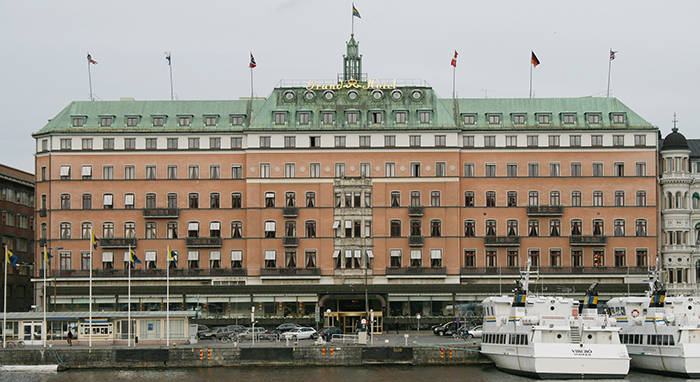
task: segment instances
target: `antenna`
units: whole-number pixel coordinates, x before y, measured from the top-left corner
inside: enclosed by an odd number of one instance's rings
[[[481,89],[482,92],[484,92],[484,98],[488,98],[488,91],[490,91],[490,89]]]

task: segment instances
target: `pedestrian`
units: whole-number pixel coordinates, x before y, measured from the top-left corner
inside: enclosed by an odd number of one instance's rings
[[[67,337],[67,341],[70,347],[71,345],[72,347],[72,337],[73,339],[72,331],[70,330],[68,330]]]
[[[396,334],[399,334],[399,323],[398,318],[395,322],[395,328]]]

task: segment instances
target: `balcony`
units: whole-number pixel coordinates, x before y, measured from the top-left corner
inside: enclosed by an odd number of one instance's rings
[[[99,244],[102,248],[106,249],[110,249],[129,248],[129,247],[134,248],[137,246],[137,238],[99,238]]]
[[[189,248],[220,248],[222,245],[222,237],[186,237],[186,246]]]
[[[535,267],[531,270],[538,271],[540,275],[575,275],[592,274],[639,275],[644,275],[648,274],[648,267],[541,267],[539,268]],[[464,276],[497,275],[510,275],[519,276],[522,268],[516,267],[468,267],[466,268],[461,268],[460,274]]]
[[[179,208],[143,208],[143,218],[179,218]]]
[[[409,217],[422,217],[423,215],[423,209],[425,209],[421,206],[409,206],[408,209],[408,213]]]
[[[409,246],[423,246],[424,240],[423,241],[423,236],[419,235],[410,235],[409,238]]]
[[[283,246],[286,247],[294,247],[298,246],[298,237],[296,236],[284,236],[283,239]]]
[[[43,208],[38,211],[39,215],[39,217],[46,217],[47,215],[47,210],[44,208]]]
[[[247,270],[242,268],[227,269],[223,268],[207,269],[185,269],[176,268],[168,270],[169,275],[173,277],[214,276],[247,276]],[[166,277],[166,269],[131,269],[131,277]],[[128,277],[128,270],[124,269],[98,269],[93,271],[93,277]],[[58,277],[89,277],[89,271],[85,270],[51,270],[51,276]]]
[[[599,246],[606,245],[607,241],[607,236],[570,236],[570,245],[575,246]]]
[[[260,273],[261,277],[268,277],[272,276],[281,277],[317,277],[321,275],[320,268],[261,268]]]
[[[494,247],[494,246],[499,247],[511,247],[520,245],[520,236],[484,236],[484,245]]]
[[[446,267],[404,267],[406,268],[398,267],[386,267],[386,275],[389,276],[446,276]]]
[[[282,211],[283,217],[289,218],[293,218],[298,216],[298,207],[294,206],[285,206]]]
[[[538,216],[563,216],[563,206],[527,206],[527,215],[535,217]]]

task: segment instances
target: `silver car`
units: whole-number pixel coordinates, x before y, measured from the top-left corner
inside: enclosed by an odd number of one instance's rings
[[[282,338],[286,340],[293,340],[312,339],[312,337],[316,332],[315,328],[307,327],[300,327],[284,333],[282,333]]]

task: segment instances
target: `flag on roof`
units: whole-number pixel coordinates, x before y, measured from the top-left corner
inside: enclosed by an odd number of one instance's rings
[[[168,65],[171,65],[171,53],[169,52],[165,52],[166,56],[166,60],[168,61]]]
[[[92,59],[91,55],[88,53],[87,55],[87,59],[89,64],[98,64],[98,62]]]
[[[359,11],[355,8],[355,7],[353,2],[352,8],[353,6],[352,14],[354,17],[361,18]]]
[[[534,67],[537,67],[540,63],[540,62],[534,53],[534,51],[531,51],[531,62]]]
[[[610,61],[614,60],[616,58],[615,54],[616,56],[617,51],[614,51],[610,50]]]
[[[454,67],[456,67],[457,63],[457,60],[458,52],[455,50],[454,56],[451,62],[451,65]]]
[[[250,60],[249,67],[251,68],[255,68],[257,65],[251,51],[250,56]]]

